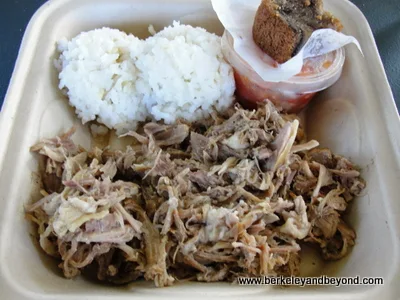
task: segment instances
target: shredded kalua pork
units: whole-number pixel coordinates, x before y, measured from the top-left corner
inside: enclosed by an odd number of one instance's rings
[[[359,172],[351,162],[327,149],[318,148],[318,141],[305,141],[305,135],[297,119],[293,116],[281,114],[270,102],[252,112],[236,106],[223,115],[214,115],[212,119],[196,124],[165,125],[156,123],[146,123],[139,131],[127,133],[138,141],[123,152],[96,148],[88,152],[71,141],[73,130],[53,139],[45,139],[30,149],[40,154],[40,160],[43,198],[26,208],[28,218],[37,224],[40,245],[46,253],[59,259],[64,275],[70,279],[89,269],[96,270],[98,279],[120,284],[142,279],[151,280],[159,287],[172,285],[176,280],[188,279],[208,282],[219,281],[233,281],[237,276],[282,275],[298,275],[301,243],[312,243],[320,246],[323,259],[336,260],[345,256],[354,242],[356,235],[342,218],[349,202],[366,187]]]

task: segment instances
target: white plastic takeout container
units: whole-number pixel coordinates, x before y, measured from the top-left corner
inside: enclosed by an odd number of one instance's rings
[[[311,103],[304,113],[309,137],[319,140],[322,146],[331,148],[334,152],[348,157],[362,168],[362,175],[367,181],[366,192],[351,205],[348,220],[357,233],[356,245],[348,256],[339,262],[323,263],[314,256],[307,256],[301,270],[303,276],[316,276],[322,274],[333,276],[375,276],[384,277],[384,286],[343,286],[339,288],[328,286],[283,288],[262,286],[239,286],[226,283],[211,284],[181,283],[169,288],[156,289],[152,283],[139,282],[122,287],[112,287],[91,282],[81,278],[69,280],[63,278],[54,261],[42,253],[34,244],[29,234],[30,226],[24,218],[23,204],[30,200],[34,178],[31,173],[37,170],[37,162],[28,148],[42,137],[52,137],[75,124],[79,129],[74,139],[87,148],[90,143],[89,133],[86,127],[82,126],[64,97],[57,88],[57,73],[53,65],[57,40],[64,36],[70,38],[83,31],[105,26],[114,27],[144,37],[148,35],[147,28],[150,23],[158,30],[176,19],[194,25],[200,25],[221,35],[223,30],[208,0],[55,0],[48,2],[35,14],[27,29],[0,119],[0,131],[2,135],[0,146],[0,283],[1,299],[133,299],[141,297],[148,299],[226,298],[240,299],[399,299],[400,289],[400,121],[370,28],[361,12],[348,0],[326,0],[326,8],[342,20],[346,33],[354,36],[360,41],[365,57],[361,56],[354,46],[348,48],[342,75],[337,83],[322,93]]]

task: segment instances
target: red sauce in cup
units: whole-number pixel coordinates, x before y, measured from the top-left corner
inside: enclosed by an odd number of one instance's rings
[[[300,73],[288,80],[283,82],[269,82],[262,80],[260,76],[234,51],[232,44],[232,37],[229,41],[229,33],[225,33],[222,39],[223,49],[224,55],[226,59],[233,67],[236,84],[236,95],[243,106],[250,108],[256,107],[257,103],[265,101],[267,99],[273,102],[277,106],[290,113],[294,113],[298,112],[306,106],[318,91],[325,89],[335,83],[340,77],[344,61],[344,53],[342,49],[317,57],[306,59]]]

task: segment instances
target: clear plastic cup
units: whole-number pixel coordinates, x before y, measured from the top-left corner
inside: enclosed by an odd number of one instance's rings
[[[268,99],[281,108],[290,113],[296,113],[303,109],[317,93],[331,86],[340,78],[345,60],[345,55],[343,47],[337,50],[317,57],[306,59],[301,72],[295,76],[286,81],[278,82],[269,82],[265,81],[237,54],[233,48],[233,39],[229,32],[225,31],[222,38],[222,49],[226,60],[231,64],[234,69],[236,84],[236,93],[241,103],[245,106],[250,108],[255,107],[257,103]]]

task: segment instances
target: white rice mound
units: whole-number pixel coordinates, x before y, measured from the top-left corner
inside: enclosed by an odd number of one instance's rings
[[[202,28],[194,28],[188,25],[181,25],[175,21],[172,26],[168,27],[146,40],[144,51],[137,59],[136,66],[141,72],[137,84],[137,90],[144,95],[144,102],[151,116],[156,120],[162,120],[166,123],[173,123],[178,119],[184,119],[191,122],[208,117],[213,110],[221,111],[226,109],[232,104],[235,85],[232,68],[225,62],[221,49],[221,38],[208,32]]]
[[[232,105],[235,86],[232,67],[223,59],[219,37],[200,28],[195,28],[175,22],[170,26],[144,41],[115,29],[104,28],[82,33],[69,41],[65,39],[58,42],[58,49],[61,54],[57,63],[60,71],[59,76],[60,81],[59,88],[66,91],[70,102],[83,123],[95,120],[120,134],[130,130],[135,130],[138,123],[147,119],[162,120],[166,123],[173,123],[179,119],[194,121],[210,116],[213,110],[221,111]]]
[[[144,121],[148,114],[145,106],[142,101],[142,97],[137,93],[135,84],[138,77],[138,72],[131,57],[142,52],[143,41],[133,36],[115,29],[103,28],[81,33],[70,41],[64,39],[58,42],[58,49],[61,53],[59,60],[60,70],[59,77],[60,81],[59,85],[60,89],[66,88],[70,103],[76,110],[83,123],[94,120],[120,132],[136,128],[138,121]]]

